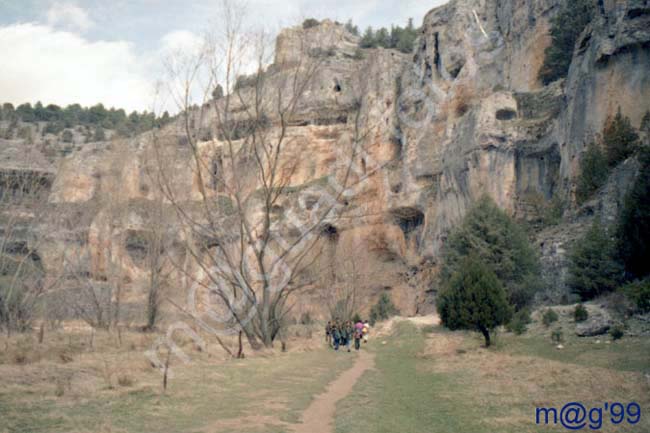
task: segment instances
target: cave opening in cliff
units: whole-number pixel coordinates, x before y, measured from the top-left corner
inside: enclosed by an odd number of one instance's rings
[[[434,63],[437,71],[440,72],[441,70],[441,58],[439,48],[439,33],[435,31],[434,38]]]
[[[457,65],[449,71],[450,76],[454,79],[456,79],[462,70],[464,66],[462,63]]]
[[[323,224],[320,231],[321,236],[331,241],[336,241],[338,238],[339,233],[337,228],[334,226],[330,224]]]
[[[411,207],[402,207],[390,211],[391,219],[400,227],[406,238],[417,229],[424,224],[425,217],[423,212],[418,209]]]
[[[629,19],[633,19],[646,15],[650,14],[650,7],[641,7],[637,8],[634,8],[629,10],[627,14],[627,18]]]
[[[496,119],[502,121],[507,121],[512,120],[517,117],[517,113],[515,110],[508,108],[503,108],[505,109],[501,109],[497,110],[496,115]]]
[[[221,175],[223,163],[221,156],[216,156],[218,157],[213,158],[211,162],[210,173],[210,185],[211,189],[216,190],[224,190],[224,186],[219,181]]]
[[[149,245],[147,235],[143,232],[135,230],[128,230],[127,233],[125,243],[125,248],[129,255],[136,263],[140,263],[144,261],[147,256]]]
[[[398,124],[395,128],[394,132],[391,136],[390,141],[391,146],[392,144],[393,154],[393,159],[397,160],[402,157],[403,147],[403,132],[400,126]]]

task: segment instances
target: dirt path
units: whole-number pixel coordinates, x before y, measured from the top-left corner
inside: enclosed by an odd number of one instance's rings
[[[346,371],[339,377],[330,383],[326,391],[322,394],[318,395],[308,408],[303,412],[302,419],[302,423],[294,426],[293,433],[330,433],[334,431],[333,423],[334,419],[336,403],[348,395],[351,391],[357,381],[365,371],[374,367],[374,355],[364,351],[359,351],[358,358],[353,367]]]

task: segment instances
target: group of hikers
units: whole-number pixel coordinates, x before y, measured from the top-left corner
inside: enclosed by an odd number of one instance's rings
[[[325,331],[326,338],[326,342],[337,351],[342,346],[346,347],[349,353],[351,350],[351,343],[353,339],[355,350],[360,350],[361,342],[367,343],[370,326],[368,322],[359,320],[358,322],[353,324],[353,321],[344,321],[335,320],[333,321],[328,321]]]

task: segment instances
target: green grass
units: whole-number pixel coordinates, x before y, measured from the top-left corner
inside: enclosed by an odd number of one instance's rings
[[[631,339],[607,345],[584,341],[568,341],[566,351],[560,351],[540,336],[534,337],[498,336],[496,346],[488,350],[481,348],[481,337],[475,333],[461,332],[453,333],[438,327],[429,327],[419,330],[411,324],[402,322],[398,325],[393,335],[375,344],[376,370],[366,373],[357,384],[351,394],[337,405],[336,433],[416,433],[432,431],[439,433],[471,432],[476,433],[537,433],[541,431],[532,418],[536,406],[542,404],[561,406],[574,399],[595,406],[608,398],[620,401],[637,401],[645,408],[648,403],[648,387],[639,371],[649,371],[649,341]],[[450,348],[438,353],[425,350],[427,342],[448,342]],[[650,425],[649,419],[644,421],[629,431],[642,431]],[[543,431],[562,431],[548,425]]]
[[[568,335],[563,342],[564,349],[558,351],[550,340],[551,329],[548,330],[549,338],[525,335],[517,337],[512,334],[501,336],[496,345],[497,349],[506,353],[517,355],[528,355],[582,366],[607,368],[622,371],[645,372],[650,374],[650,338],[625,337],[618,341],[608,343],[610,336],[603,336],[599,338],[582,338]],[[595,342],[600,339],[599,345]]]
[[[424,346],[424,339],[421,332],[409,323],[399,323],[385,346],[378,343],[376,353],[376,371],[365,374],[355,388],[353,394],[338,404],[337,409],[336,432],[375,433],[417,433],[429,431],[446,432],[477,431],[479,424],[474,420],[475,412],[468,417],[471,401],[466,404],[457,404],[464,398],[453,390],[458,389],[462,395],[462,384],[468,384],[470,377],[463,372],[447,375],[423,374],[419,368],[424,361],[417,356]],[[482,407],[479,412],[487,411],[490,407]],[[470,411],[477,412],[475,406]]]
[[[604,401],[637,401],[644,409],[650,406],[650,388],[643,374],[650,372],[650,340],[626,337],[616,342],[595,344],[596,338],[582,339],[567,335],[564,350],[557,350],[546,334],[529,334],[519,337],[509,334],[496,335],[494,348],[482,349],[482,337],[477,333],[448,331],[436,326],[419,329],[408,322],[398,322],[391,336],[374,338],[364,349],[374,352],[376,368],[365,373],[348,396],[338,403],[335,423],[336,433],[417,433],[433,431],[437,433],[467,432],[478,433],[539,433],[540,429],[532,423],[531,413],[538,404],[559,406],[571,400],[594,405]],[[47,360],[24,366],[0,364],[0,433],[61,433],[102,432],[193,433],[203,432],[270,433],[287,432],[289,424],[295,424],[314,397],[323,392],[328,384],[354,363],[355,356],[323,349],[310,352],[295,352],[222,363],[197,353],[189,366],[175,365],[177,370],[166,395],[161,394],[159,374],[138,366],[141,354],[134,351],[128,366],[136,384],[131,388],[103,389],[94,367],[101,357],[93,353],[76,354],[74,363],[62,364]],[[55,397],[52,378],[67,371],[78,375],[72,391],[61,397]],[[644,417],[635,429],[614,431],[650,431],[650,417]],[[98,385],[101,389],[83,388],[90,383]],[[549,428],[542,431],[562,431]]]
[[[0,391],[0,432],[21,433],[96,432],[108,425],[113,431],[160,433],[201,431],[213,424],[248,416],[268,417],[273,421],[262,425],[251,425],[249,429],[237,427],[239,433],[262,431],[267,432],[282,431],[284,423],[296,423],[314,396],[324,391],[326,385],[341,372],[352,365],[353,357],[320,349],[314,352],[294,353],[268,358],[255,358],[218,364],[196,361],[186,367],[178,366],[177,378],[172,379],[166,395],[162,395],[158,387],[147,386],[118,391],[104,390],[76,401],[44,393]]]

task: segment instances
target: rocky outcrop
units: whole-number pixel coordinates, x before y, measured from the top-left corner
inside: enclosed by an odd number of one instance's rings
[[[558,9],[559,1],[455,1],[430,12],[424,19],[423,32],[413,66],[409,65],[402,79],[402,88],[410,89],[401,100],[405,114],[399,116],[405,166],[403,184],[421,186],[414,201],[426,210],[424,242],[420,254],[436,258],[444,242],[447,231],[457,223],[477,196],[487,193],[502,207],[519,218],[535,219],[535,201],[549,203],[555,199],[571,202],[580,159],[585,144],[601,132],[606,121],[620,107],[636,126],[647,109],[650,95],[647,59],[649,53],[648,18],[644,2],[604,2],[597,16],[578,42],[568,78],[542,88],[536,77],[549,41],[547,34],[550,19]],[[580,220],[579,215],[601,213],[611,222],[634,173],[631,162],[616,172],[613,179],[595,201],[574,215],[575,208],[564,215],[569,220]],[[544,258],[565,254],[565,246],[574,236],[559,233],[540,242]],[[548,259],[545,274],[563,275],[565,260]]]
[[[356,58],[359,44],[359,37],[350,33],[341,25],[327,19],[310,28],[299,26],[288,28],[281,31],[276,40],[275,58],[274,65],[281,67],[302,61],[301,55],[305,53],[311,56],[341,57]]]
[[[337,173],[343,163],[339,150],[349,143],[356,109],[373,130],[363,140],[364,155],[354,162],[361,174],[345,218],[326,227],[318,266],[354,273],[368,307],[383,292],[390,292],[404,314],[421,311],[432,290],[431,277],[448,233],[477,198],[486,193],[516,218],[532,221],[539,217],[539,209],[557,200],[570,204],[584,144],[600,132],[607,118],[620,108],[637,126],[650,100],[650,16],[647,1],[601,1],[597,16],[578,41],[568,78],[543,87],[537,78],[549,40],[549,21],[557,11],[561,0],[453,0],[424,16],[419,40],[410,56],[386,49],[358,50],[358,39],[341,25],[327,20],[311,28],[294,27],[281,32],[276,41],[275,61],[262,74],[271,93],[263,97],[271,126],[278,94],[291,92],[287,72],[306,56],[318,66],[289,124],[286,156],[295,167],[289,178],[287,192],[277,204],[278,230],[290,230],[281,226],[282,217],[298,209],[299,200],[318,201],[318,185]],[[75,248],[82,250],[91,275],[105,273],[107,256],[118,259],[131,283],[144,275],[139,263],[137,236],[148,224],[139,211],[156,198],[150,167],[159,156],[152,153],[152,133],[134,139],[85,145],[59,162],[49,199],[51,206],[86,213],[83,242],[52,234],[46,261],[52,269],[62,260],[56,254]],[[632,160],[618,168],[606,187],[581,209],[569,206],[560,225],[540,231],[538,242],[549,290],[540,300],[557,302],[568,293],[564,285],[567,249],[597,213],[612,221],[637,167]],[[170,126],[157,138],[165,141],[167,170],[177,193],[191,203],[200,197],[201,185],[193,170],[193,161],[180,132]],[[217,108],[224,109],[223,100],[216,99],[201,110],[199,145],[206,161],[218,161],[219,133],[209,121]],[[232,118],[246,135],[246,102],[252,98],[253,89],[243,84],[230,109]],[[297,310],[323,314],[328,287],[297,300]],[[258,180],[233,168],[253,193],[259,187]],[[216,201],[228,203],[227,191],[211,191]],[[345,276],[343,272],[327,284],[338,285]]]
[[[607,311],[603,309],[593,308],[588,308],[589,313],[589,317],[586,321],[576,325],[576,335],[580,337],[589,337],[601,335],[607,333],[614,323]]]

